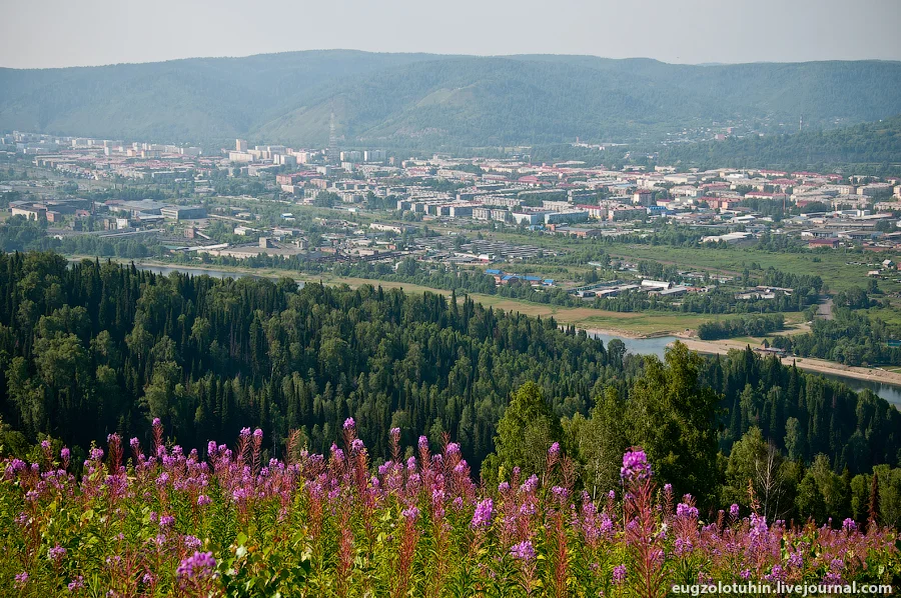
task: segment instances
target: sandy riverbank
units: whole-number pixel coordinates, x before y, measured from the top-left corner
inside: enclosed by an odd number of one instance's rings
[[[646,335],[629,331],[609,329],[586,328],[585,331],[589,334],[602,335],[609,336],[632,339],[640,339],[651,338],[654,336],[669,336],[669,334],[655,335]]]
[[[883,370],[845,365],[825,360],[813,358],[786,357],[782,359],[782,364],[790,366],[793,362],[801,369],[814,372],[844,376],[861,380],[897,385],[901,385],[901,374]],[[744,349],[747,344],[735,341],[724,340],[720,341],[704,341],[688,338],[679,338],[690,349],[701,353],[725,355],[731,349]]]

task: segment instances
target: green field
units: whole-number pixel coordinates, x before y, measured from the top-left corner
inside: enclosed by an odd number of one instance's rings
[[[594,244],[581,240],[545,235],[503,231],[484,234],[485,236],[512,243],[533,245],[560,252],[596,252],[594,259],[599,259],[604,251],[612,257],[633,261],[646,260],[675,265],[684,270],[708,270],[730,275],[739,275],[754,263],[764,269],[771,267],[791,273],[818,275],[822,277],[829,291],[833,293],[855,287],[865,287],[868,283],[867,273],[871,268],[865,264],[875,264],[887,258],[898,260],[898,255],[890,252],[882,253],[848,253],[842,250],[816,252],[805,250],[799,253],[780,253],[758,250],[751,247],[735,246],[725,248],[677,247],[665,245],[643,245],[622,243],[604,244]],[[891,280],[879,281],[880,289],[887,292],[901,292],[901,284]],[[574,272],[580,271],[578,265],[566,265]],[[530,265],[537,266],[542,260],[531,260]],[[865,265],[849,265],[848,262],[860,262]],[[900,274],[892,279],[901,279]]]
[[[897,305],[889,308],[873,308],[866,310],[871,319],[878,318],[891,325],[901,325],[901,310]]]
[[[820,275],[831,293],[855,287],[864,287],[868,284],[867,272],[870,268],[865,265],[847,265],[849,261],[866,262],[879,262],[886,258],[886,254],[847,254],[840,252],[775,253],[747,248],[731,247],[722,249],[629,245],[609,246],[610,256],[650,260],[665,263],[670,263],[686,268],[696,268],[721,271],[727,273],[740,273],[754,262],[764,269],[771,267],[791,273]],[[894,293],[901,290],[901,284],[891,281],[880,281],[880,289]]]

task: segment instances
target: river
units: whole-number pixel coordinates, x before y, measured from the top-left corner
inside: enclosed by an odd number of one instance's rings
[[[170,266],[136,264],[136,268],[142,270],[147,271],[166,276],[174,272],[196,276],[207,275],[214,278],[231,278],[235,279],[245,277],[255,279],[273,279],[273,277],[263,276],[237,271],[227,271],[210,268]],[[297,280],[298,286],[300,289],[305,285],[304,281]]]
[[[672,336],[666,336],[650,338],[626,338],[593,332],[592,336],[601,340],[606,344],[615,337],[621,340],[629,352],[636,354],[655,355],[662,359],[666,346],[678,339]],[[880,397],[896,405],[901,405],[901,386],[859,379],[836,374],[821,374],[827,378],[841,382],[857,393],[867,388]]]

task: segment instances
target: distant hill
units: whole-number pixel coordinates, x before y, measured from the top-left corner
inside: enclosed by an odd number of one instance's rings
[[[701,167],[712,166],[804,168],[816,165],[829,165],[833,167],[866,165],[885,166],[888,172],[899,172],[901,163],[901,114],[881,121],[861,124],[827,131],[807,131],[791,135],[777,135],[761,137],[731,138],[719,142],[713,141],[688,145],[671,146],[659,152],[659,162],[670,164],[677,163]]]
[[[580,137],[585,140],[657,139],[683,127],[702,127],[739,121],[746,123],[794,123],[802,113],[806,123],[818,128],[876,120],[901,113],[901,62],[870,61],[695,66],[667,64],[648,59],[613,60],[586,56],[527,55],[503,57],[444,56],[424,54],[386,54],[338,50],[261,55],[242,58],[190,59],[147,64],[40,70],[0,69],[0,127],[65,134],[167,141],[216,142],[239,136],[258,142],[269,141],[318,146],[327,141],[329,116],[334,110],[343,143],[388,146],[471,146],[556,143]]]

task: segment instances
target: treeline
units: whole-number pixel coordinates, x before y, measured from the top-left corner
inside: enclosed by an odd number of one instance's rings
[[[698,326],[698,336],[703,340],[710,340],[728,338],[739,336],[761,336],[784,329],[784,316],[780,314],[770,314],[753,317],[746,317],[704,322]]]
[[[819,319],[814,320],[809,333],[787,336],[778,336],[773,339],[773,346],[778,347],[802,357],[815,357],[850,365],[901,365],[901,347],[890,346],[888,342],[901,340],[901,327],[890,325],[878,318],[871,318],[866,314],[856,313],[849,308],[836,306],[833,311],[833,320]]]
[[[87,261],[67,267],[65,259],[54,254],[31,253],[0,256],[0,372],[0,410],[6,420],[32,438],[44,432],[84,447],[111,432],[145,437],[150,417],[160,417],[184,446],[202,446],[207,438],[224,437],[246,424],[264,427],[276,451],[290,429],[302,429],[314,450],[327,451],[345,418],[352,416],[363,422],[359,432],[377,454],[384,454],[385,430],[401,426],[412,440],[426,431],[438,439],[445,430],[461,441],[471,462],[478,464],[491,449],[494,426],[510,392],[527,380],[536,380],[562,412],[586,411],[592,385],[614,376],[603,345],[583,334],[562,334],[554,321],[497,313],[467,299],[461,303],[434,294],[406,295],[397,290],[331,288],[310,283],[300,291],[292,280],[217,279],[177,275],[162,277],[130,267]]]
[[[160,256],[162,246],[156,236],[152,234],[136,236],[103,238],[95,235],[79,235],[69,236],[59,239],[47,235],[47,220],[29,220],[22,216],[15,216],[0,224],[0,245],[4,252],[44,251],[51,250],[67,254],[96,255],[103,257],[115,257],[135,259],[153,256]]]
[[[494,311],[468,299],[363,287],[355,289],[308,284],[299,290],[294,280],[217,279],[176,274],[167,277],[95,260],[68,265],[63,257],[46,253],[0,255],[0,416],[32,442],[48,434],[83,448],[113,432],[148,440],[150,421],[158,416],[177,443],[202,449],[207,439],[228,437],[247,425],[265,429],[268,455],[281,454],[289,430],[300,429],[310,450],[327,451],[347,417],[353,417],[374,458],[387,456],[386,431],[398,426],[410,445],[423,433],[437,439],[445,432],[460,441],[464,455],[477,470],[491,453],[488,471],[510,459],[540,462],[539,441],[555,434],[579,463],[582,482],[587,486],[616,473],[624,442],[640,442],[651,451],[682,464],[696,461],[705,473],[688,474],[673,464],[672,478],[712,496],[720,492],[722,472],[699,461],[700,437],[725,453],[753,426],[791,459],[808,465],[822,452],[835,472],[866,473],[876,464],[896,465],[901,442],[901,413],[869,392],[858,396],[846,387],[757,356],[749,350],[705,361],[679,345],[665,367],[627,355],[621,342],[603,343],[573,329],[560,330],[556,322]],[[512,393],[532,381],[547,410],[543,435],[513,454],[495,441]],[[599,449],[605,429],[615,436]]]

